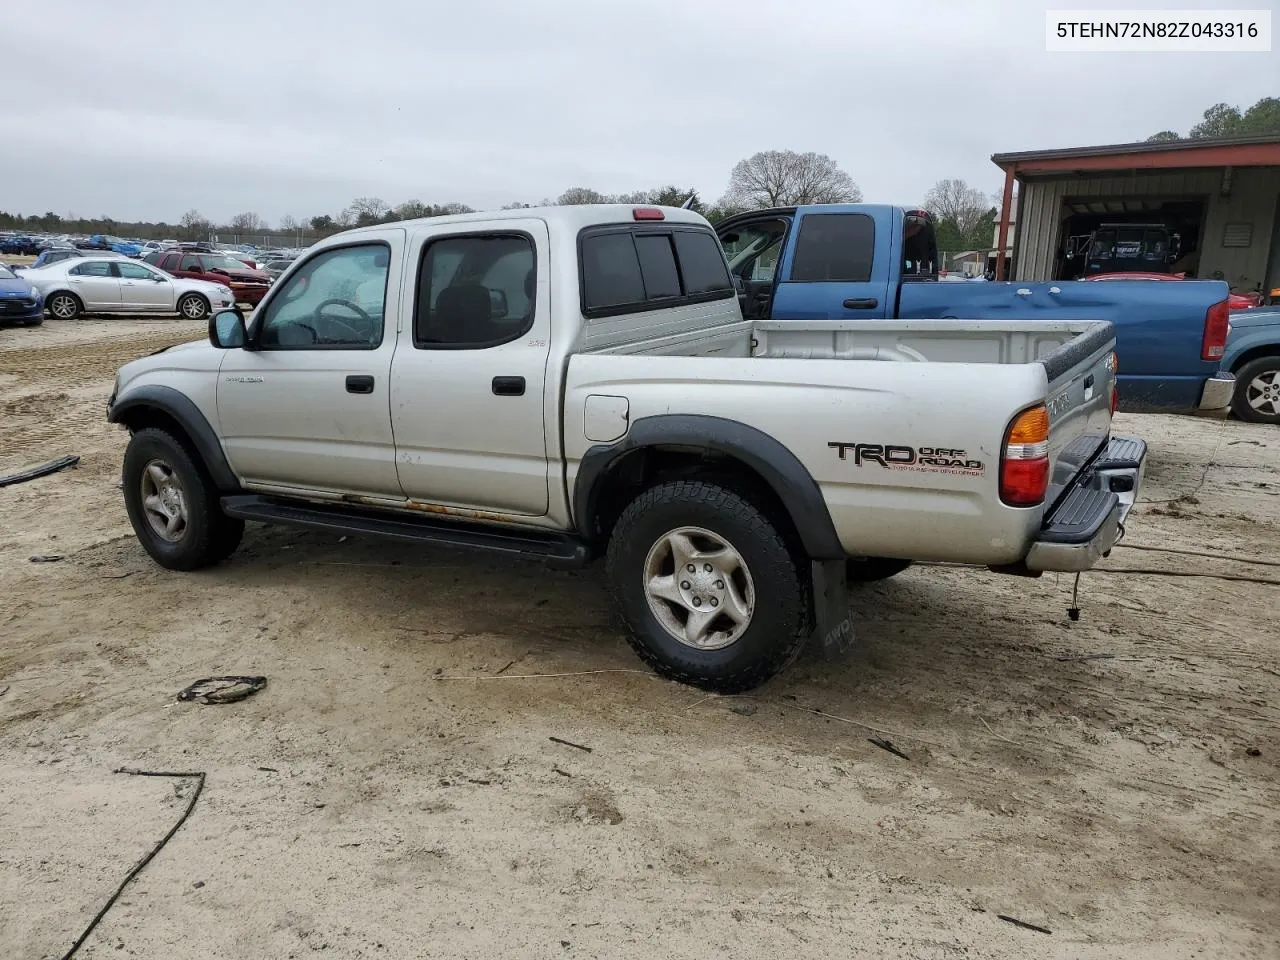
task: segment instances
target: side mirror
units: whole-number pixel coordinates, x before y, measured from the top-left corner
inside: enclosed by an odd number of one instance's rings
[[[244,348],[247,341],[246,325],[243,315],[237,310],[223,310],[211,316],[209,323],[209,340],[216,347],[220,349],[231,349]]]

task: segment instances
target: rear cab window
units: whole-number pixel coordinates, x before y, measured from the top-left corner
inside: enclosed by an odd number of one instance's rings
[[[736,296],[722,248],[711,230],[691,224],[645,224],[606,225],[586,228],[579,235],[581,302],[583,315],[588,318],[613,316],[729,298]]]

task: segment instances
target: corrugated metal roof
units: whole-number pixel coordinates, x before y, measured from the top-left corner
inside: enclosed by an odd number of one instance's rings
[[[1280,146],[1280,134],[1262,136],[1188,139],[1162,141],[1143,141],[1128,143],[994,154],[991,158],[993,162],[1000,166],[1031,161],[1092,157],[1103,157],[1142,153],[1151,153],[1171,151],[1208,150],[1239,146]]]

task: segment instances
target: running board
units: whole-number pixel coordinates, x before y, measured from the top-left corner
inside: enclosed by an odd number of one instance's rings
[[[326,505],[255,495],[234,495],[221,498],[221,508],[226,515],[247,521],[298,526],[340,534],[373,536],[407,542],[435,544],[513,554],[544,561],[553,566],[571,568],[584,566],[590,560],[590,552],[583,541],[570,535],[504,528],[427,516],[392,514],[339,505]]]

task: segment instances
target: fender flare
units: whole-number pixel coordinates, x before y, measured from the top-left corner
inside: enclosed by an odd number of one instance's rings
[[[811,560],[842,560],[846,557],[819,486],[795,454],[771,435],[740,422],[708,415],[671,414],[636,419],[625,437],[614,444],[591,446],[582,457],[578,470],[573,495],[574,520],[580,532],[587,532],[595,515],[604,482],[615,465],[625,456],[647,447],[662,446],[714,451],[742,462],[764,479],[785,507]]]
[[[175,420],[185,432],[220,492],[238,491],[240,484],[225,455],[217,435],[203,414],[191,399],[174,388],[161,385],[145,385],[129,392],[123,397],[116,399],[109,408],[107,420],[112,423],[127,423],[130,413],[142,409],[158,410]]]

